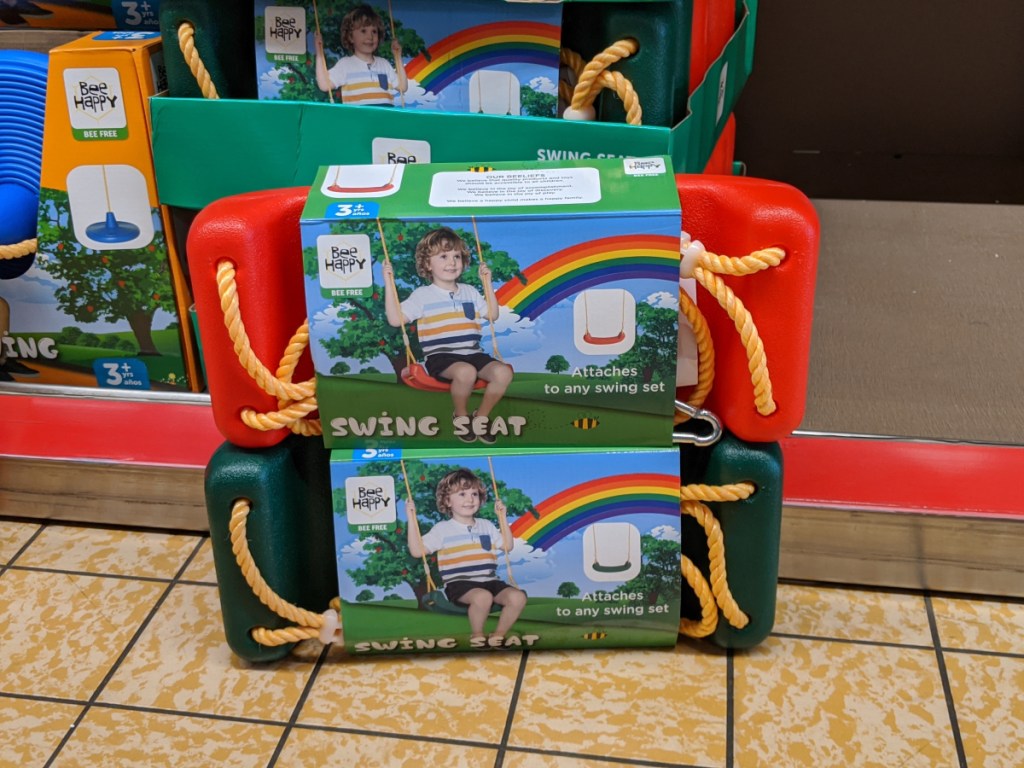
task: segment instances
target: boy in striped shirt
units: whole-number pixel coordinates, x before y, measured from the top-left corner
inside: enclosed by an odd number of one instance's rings
[[[415,247],[416,273],[432,282],[415,290],[398,306],[393,270],[389,260],[383,264],[384,277],[390,289],[385,291],[385,313],[388,321],[394,328],[417,320],[417,335],[424,353],[427,373],[433,378],[450,383],[455,432],[466,443],[476,439],[491,445],[496,439],[488,430],[489,415],[503,396],[514,376],[511,366],[485,353],[481,345],[481,316],[492,322],[498,318],[499,308],[492,285],[490,268],[481,261],[478,272],[484,291],[483,295],[474,287],[458,281],[469,262],[470,254],[462,238],[448,227],[441,227],[426,234]],[[480,404],[470,417],[467,404],[479,378],[487,382]]]
[[[435,524],[426,535],[420,536],[413,500],[407,500],[407,542],[410,554],[418,558],[434,552],[438,552],[438,566],[448,601],[466,606],[472,639],[485,638],[484,624],[495,603],[502,607],[497,624],[488,642],[498,645],[517,620],[526,604],[526,593],[497,578],[496,571],[499,550],[510,551],[515,543],[506,518],[506,506],[497,498],[495,502],[495,512],[499,521],[500,529],[488,520],[476,516],[487,495],[486,485],[472,472],[463,468],[447,473],[437,485],[435,496],[438,509],[447,519]]]
[[[340,58],[328,71],[321,37],[318,30],[314,35],[316,81],[319,88],[328,93],[339,87],[342,103],[349,104],[394,106],[393,92],[406,93],[408,83],[403,64],[401,43],[393,38],[390,45],[395,65],[375,54],[384,35],[384,24],[379,14],[369,5],[360,5],[346,14],[341,23],[341,41],[343,49],[351,55]]]

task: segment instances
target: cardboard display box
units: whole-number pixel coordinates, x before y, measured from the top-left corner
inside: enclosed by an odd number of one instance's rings
[[[451,114],[411,109],[368,108],[337,104],[232,99],[164,98],[153,99],[155,156],[162,203],[196,210],[221,197],[256,190],[307,184],[319,167],[330,164],[441,162],[488,163],[507,160],[562,160],[670,154],[676,172],[702,173],[752,69],[757,0],[744,0],[735,33],[692,91],[686,104],[686,116],[670,127],[591,122],[584,123],[552,118]]]
[[[164,88],[160,33],[99,32],[59,47],[51,51],[43,144],[37,254],[32,268],[19,278],[2,282],[0,291],[11,307],[10,334],[3,341],[9,355],[28,369],[17,375],[36,382],[129,390],[197,388],[199,382],[187,309],[191,302],[185,276],[170,230],[167,210],[158,204],[152,164],[148,98]]]
[[[371,104],[430,111],[554,117],[556,112],[562,4],[499,2],[491,0],[457,0],[445,4],[442,10],[428,0],[396,0],[378,8],[347,0],[290,3],[279,0],[257,0],[255,11],[258,98],[363,105]],[[358,41],[359,28],[370,26],[373,43]],[[396,62],[392,47],[397,40],[401,52]]]
[[[538,163],[329,166],[319,172],[301,219],[311,351],[317,375],[317,394],[327,447],[388,446],[449,447],[462,445],[480,434],[505,446],[626,445],[670,445],[677,361],[663,352],[677,345],[680,208],[670,161],[664,157],[638,159]],[[499,394],[494,387],[470,395],[468,409],[491,409],[485,424],[459,414],[458,394],[431,372],[431,353],[475,346],[512,370],[490,374],[508,386]],[[458,273],[425,271],[414,253],[422,241],[428,253],[463,248]]]
[[[679,453],[670,448],[644,451],[462,451],[456,456],[435,451],[333,451],[330,465],[339,587],[346,648],[352,654],[491,650],[498,648],[586,648],[673,645],[677,639],[681,594],[680,563]],[[443,583],[465,576],[469,568],[494,569],[494,576],[521,594],[514,623],[497,638],[500,606],[495,606],[480,635],[471,628],[465,608],[447,598]],[[475,490],[478,500],[447,515],[438,507],[445,502],[456,504],[447,488]],[[431,552],[420,558],[411,547],[423,540]],[[503,506],[508,536],[497,512]]]

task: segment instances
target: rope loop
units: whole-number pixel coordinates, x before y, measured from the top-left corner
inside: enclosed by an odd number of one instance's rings
[[[704,502],[745,500],[757,491],[754,483],[742,482],[720,486],[694,484],[681,486],[680,513],[693,517],[702,527],[707,537],[710,569],[710,584],[693,564],[684,556],[681,563],[681,572],[699,599],[702,609],[702,619],[698,622],[684,619],[680,621],[679,633],[693,637],[703,637],[713,633],[717,625],[717,608],[721,611],[728,623],[739,630],[749,624],[749,616],[742,611],[733,597],[728,585],[726,569],[724,535],[718,520]],[[713,610],[716,615],[713,621],[709,615]]]
[[[241,414],[242,421],[249,427],[263,431],[287,428],[298,434],[309,436],[322,434],[322,426],[318,420],[306,418],[317,409],[315,377],[296,384],[291,381],[294,371],[309,342],[308,321],[303,323],[289,341],[276,372],[271,372],[253,352],[241,315],[238,298],[235,267],[228,259],[217,263],[216,278],[224,321],[238,361],[263,391],[278,398],[278,411],[263,414],[251,409],[244,409]]]
[[[569,104],[565,112],[579,116],[575,119],[593,119],[593,105],[602,89],[613,90],[623,103],[626,110],[626,122],[631,125],[642,125],[642,108],[632,83],[619,72],[610,71],[610,67],[623,59],[635,54],[640,49],[637,40],[626,38],[611,44],[587,63],[578,53],[564,48],[560,53],[560,62],[566,70],[565,77],[560,77],[559,96]]]
[[[684,233],[682,251],[695,245],[701,249],[692,270],[692,276],[698,284],[713,295],[732,321],[741,339],[748,361],[748,369],[752,383],[755,408],[760,415],[768,416],[777,410],[765,349],[752,315],[732,289],[718,275],[745,276],[777,266],[786,258],[786,252],[780,247],[771,247],[758,250],[744,256],[728,257],[707,251],[699,241],[689,241]],[[688,404],[700,407],[712,387],[714,375],[714,352],[709,333],[706,339],[701,334],[707,334],[705,318],[680,287],[680,309],[693,327],[698,346],[699,356],[697,385],[688,400]],[[688,417],[677,413],[676,424]],[[705,355],[710,355],[711,363],[705,365]]]
[[[277,615],[296,624],[298,626],[273,629],[258,627],[253,629],[250,634],[256,642],[265,646],[276,646],[319,637],[325,624],[325,617],[290,603],[275,593],[265,580],[252,557],[247,538],[247,518],[251,511],[251,503],[245,499],[239,499],[234,502],[229,522],[230,541],[238,565],[247,583],[261,602]]]
[[[12,260],[35,253],[37,250],[38,243],[37,238],[33,238],[9,245],[0,245],[0,260]]]

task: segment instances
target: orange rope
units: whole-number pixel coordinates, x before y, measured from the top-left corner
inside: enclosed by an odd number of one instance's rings
[[[191,22],[183,22],[178,28],[177,34],[179,43],[179,47],[185,60],[197,82],[204,98],[213,99],[218,99],[219,95],[210,75],[196,49],[194,39],[195,30]]]
[[[27,239],[15,244],[7,245],[0,245],[0,260],[16,259],[36,252],[38,243],[36,238]]]

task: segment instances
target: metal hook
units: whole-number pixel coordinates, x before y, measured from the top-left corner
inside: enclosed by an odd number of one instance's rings
[[[673,444],[691,443],[700,447],[705,447],[715,444],[721,438],[723,431],[721,422],[715,414],[710,411],[694,407],[683,401],[675,399],[675,408],[693,419],[698,419],[708,422],[712,428],[710,434],[703,435],[694,433],[673,431]]]

